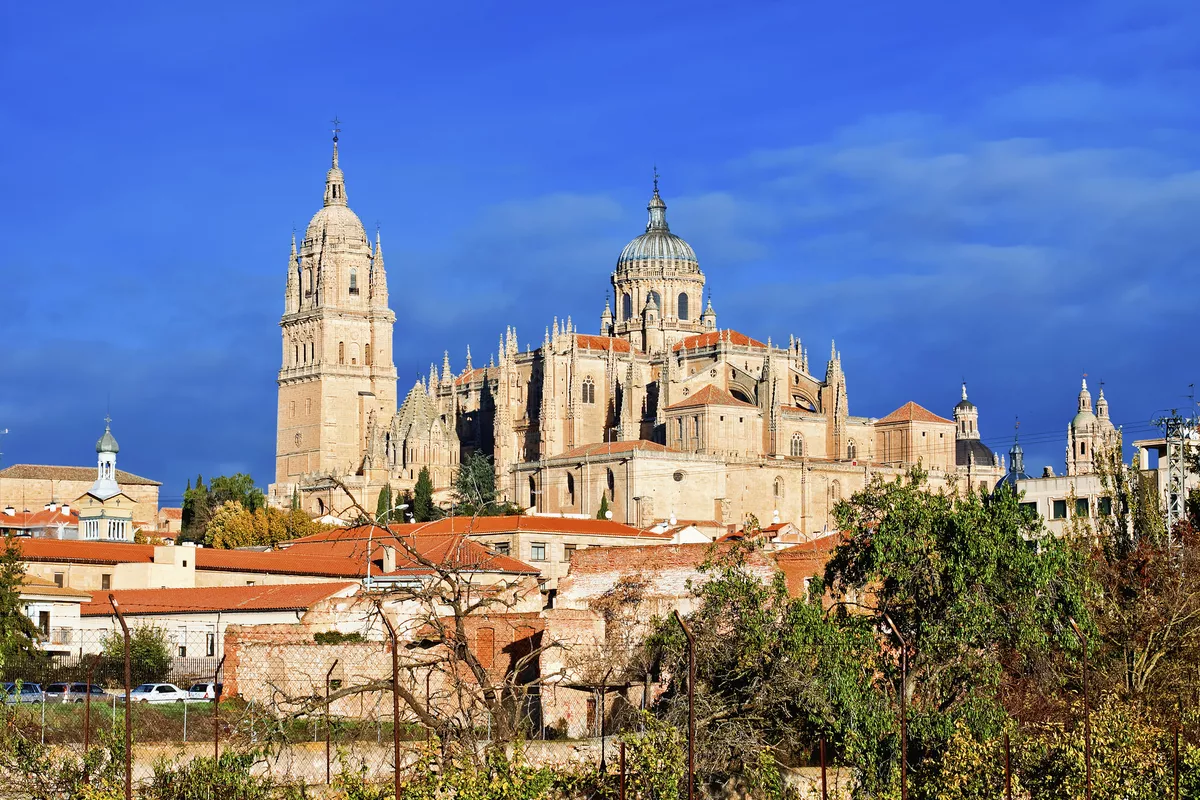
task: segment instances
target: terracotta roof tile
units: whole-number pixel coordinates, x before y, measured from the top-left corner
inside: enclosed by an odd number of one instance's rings
[[[399,524],[388,526],[360,526],[323,532],[287,542],[281,552],[268,554],[275,557],[285,554],[301,560],[320,555],[336,556],[359,565],[360,573],[370,548],[373,574],[426,574],[431,570],[409,554],[415,552],[421,558],[433,563],[480,571],[537,574],[539,570],[514,558],[493,553],[483,545],[468,538],[464,530],[452,531],[443,519],[435,523]],[[382,573],[383,546],[393,547],[397,569]],[[470,518],[457,518],[461,526],[462,521]]]
[[[953,425],[952,421],[939,416],[912,401],[910,401],[880,420],[875,424],[885,424],[914,421],[919,422],[942,423]]]
[[[78,599],[84,601],[90,600],[91,596],[89,593],[67,587],[61,587],[51,581],[30,575],[25,575],[21,582],[22,587],[21,594],[27,596],[31,595],[35,596],[58,597],[69,599]]]
[[[651,533],[616,521],[585,518],[576,518],[541,515],[513,515],[488,517],[451,517],[424,524],[424,533],[446,533],[450,532],[479,535],[524,532],[627,537],[646,539],[652,541],[672,538],[668,535]]]
[[[577,458],[585,456],[597,456],[631,452],[638,450],[652,452],[673,452],[670,448],[658,443],[647,440],[628,441],[588,444],[579,446],[552,458]]]
[[[708,384],[688,397],[667,407],[669,409],[675,409],[708,405],[738,406],[743,407],[756,408],[752,404],[739,400],[726,390],[711,384]]]
[[[623,338],[575,334],[575,340],[577,347],[583,349],[611,351],[622,353],[641,352],[634,349],[629,341]]]
[[[52,511],[47,509],[29,512],[22,511],[16,512],[11,516],[6,513],[0,512],[0,529],[24,529],[44,527],[52,525],[59,525],[78,526],[78,512],[75,508],[64,514],[60,507]]]
[[[96,480],[96,467],[55,466],[46,465],[15,464],[0,470],[0,478],[22,479],[65,480],[91,483]],[[123,485],[138,485],[161,486],[160,482],[139,476],[120,470],[116,470],[117,483]]]
[[[766,348],[766,344],[739,332],[730,330],[712,331],[687,337],[674,345],[673,350],[677,351],[683,349],[697,349],[712,346],[723,340],[735,345],[762,348]]]
[[[165,519],[172,520],[182,520],[182,508],[168,507],[163,507],[159,509],[160,513]]]
[[[271,584],[267,585],[173,589],[118,590],[111,592],[124,614],[144,615],[189,612],[217,612],[306,611],[318,602],[357,585],[355,582],[329,582],[316,584]],[[81,605],[81,616],[111,616],[113,612],[107,593],[96,593],[91,601]]]

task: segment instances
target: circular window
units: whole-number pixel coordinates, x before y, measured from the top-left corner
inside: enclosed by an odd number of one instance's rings
[[[715,378],[717,375],[717,371],[715,368],[710,370],[710,377],[711,377]]]
[[[673,475],[673,480],[676,482],[681,482],[684,478],[684,471],[675,471]]]
[[[690,389],[685,387],[683,390],[683,396],[687,397],[690,393]]]

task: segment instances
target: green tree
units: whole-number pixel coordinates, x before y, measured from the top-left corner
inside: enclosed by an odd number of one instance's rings
[[[732,779],[759,786],[778,783],[778,763],[805,760],[822,735],[859,770],[861,787],[873,791],[887,775],[887,765],[877,763],[890,752],[879,748],[879,741],[888,742],[894,714],[873,683],[882,661],[868,624],[859,618],[831,619],[824,613],[820,580],[805,597],[791,598],[782,574],[764,582],[762,567],[769,562],[755,543],[738,543],[723,551],[715,551],[701,570],[707,575],[692,587],[700,606],[688,621],[696,638],[697,765],[704,783],[723,783]],[[656,711],[682,730],[687,720],[687,641],[674,618],[661,621],[649,645],[658,652],[662,671],[671,676],[670,685]]]
[[[494,468],[490,458],[477,449],[461,462],[455,477],[454,502],[457,514],[467,516],[492,513],[496,498]]]
[[[208,489],[204,483],[201,475],[198,475],[194,486],[189,484],[189,488],[185,491],[182,509],[181,539],[185,541],[203,541],[212,511]]]
[[[291,500],[291,510],[301,510],[301,500],[298,486],[294,488]]]
[[[4,536],[4,548],[0,555],[0,666],[15,657],[30,656],[37,652],[36,643],[38,632],[35,623],[24,613],[24,605],[21,601],[21,593],[25,570],[20,544],[10,529]]]
[[[596,518],[601,520],[606,519],[609,511],[608,499],[606,494],[602,494],[600,503]]]
[[[379,524],[386,524],[392,521],[396,521],[393,516],[393,494],[389,483],[381,489],[378,496],[375,521]]]
[[[427,522],[436,518],[436,511],[433,501],[433,484],[427,467],[421,468],[414,491],[413,511],[415,522]]]
[[[161,681],[170,673],[172,658],[171,647],[165,631],[152,625],[136,625],[130,631],[130,652],[132,679],[135,684]],[[118,628],[107,635],[102,642],[102,650],[105,657],[116,663],[123,663],[124,653],[124,641],[122,631]]]
[[[265,498],[263,492],[254,485],[254,480],[250,475],[243,473],[237,473],[231,476],[220,476],[212,479],[209,489],[210,498],[209,503],[212,509],[231,501],[238,502],[247,510],[253,512],[265,505]]]
[[[880,648],[887,653],[883,688],[893,697],[903,691],[910,707],[910,761],[920,772],[926,760],[935,765],[960,719],[975,736],[995,736],[1005,717],[997,697],[1003,666],[1019,670],[1054,659],[1055,652],[1078,647],[1067,623],[1070,617],[1091,628],[1085,601],[1088,585],[1086,559],[1078,550],[1042,534],[1040,519],[1024,513],[1018,496],[1008,488],[990,496],[969,492],[964,498],[927,491],[919,473],[905,481],[887,482],[877,479],[834,511],[841,529],[849,534],[828,563],[825,573],[843,621],[865,620],[878,634]],[[908,643],[907,681],[900,682],[899,640]]]

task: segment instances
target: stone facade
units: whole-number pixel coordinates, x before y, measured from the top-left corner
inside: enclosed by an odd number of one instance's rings
[[[90,490],[97,477],[96,467],[15,464],[0,471],[0,508],[12,507],[15,511],[36,510],[52,504],[73,506],[79,497]],[[135,523],[150,526],[157,517],[160,487],[159,482],[117,469],[114,476],[120,490],[132,503],[132,518]]]
[[[928,470],[933,486],[993,485],[1003,472],[996,461],[960,448],[957,423],[921,409],[903,419],[851,416],[841,356],[833,346],[823,372],[810,364],[809,353],[797,336],[780,345],[719,327],[710,297],[701,310],[706,280],[692,247],[670,230],[656,178],[645,231],[622,249],[610,278],[615,305],[606,301],[597,335],[581,332],[569,317],[552,321],[536,350],[519,350],[516,330],[507,327],[486,366],[474,366],[469,349],[463,370],[453,369],[448,355],[410,390],[396,414],[384,403],[383,374],[368,389],[334,383],[322,350],[316,366],[302,365],[309,391],[320,393],[321,418],[308,417],[308,429],[285,425],[302,390],[287,367],[280,373],[280,466],[271,501],[284,505],[298,484],[307,494],[309,510],[324,511],[331,493],[321,474],[339,473],[368,509],[380,487],[411,488],[424,466],[439,489],[449,488],[460,459],[477,450],[493,458],[501,497],[538,514],[595,515],[603,494],[616,520],[643,526],[672,515],[740,526],[751,513],[764,521],[777,513],[810,533],[830,526],[832,506],[878,474],[892,478],[918,463]],[[324,251],[314,245],[341,174],[335,167],[327,181],[326,207],[313,221],[299,257],[293,256],[285,327],[285,359],[308,352],[289,337],[296,289]],[[362,227],[343,204],[347,237],[355,242]],[[311,448],[289,449],[299,436],[323,436]],[[357,242],[359,264],[367,269],[370,248]]]

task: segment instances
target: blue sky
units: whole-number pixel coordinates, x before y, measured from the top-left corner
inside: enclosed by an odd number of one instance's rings
[[[468,343],[480,364],[509,323],[531,344],[556,314],[594,331],[617,253],[643,227],[652,165],[658,163],[672,229],[694,244],[722,325],[762,338],[802,337],[819,372],[835,338],[848,376],[850,413],[880,417],[910,399],[948,416],[966,377],[988,442],[1006,451],[1019,415],[1030,468],[1061,464],[1081,373],[1105,382],[1114,418],[1136,439],[1161,409],[1182,405],[1197,371],[1200,234],[1200,5],[1193,2],[748,3],[686,2],[575,4],[567,3],[7,4],[0,14],[0,66],[4,75],[0,271],[3,281],[0,416],[2,463],[89,463],[109,407],[124,468],[164,481],[163,503],[177,503],[187,477],[249,470],[264,487],[273,477],[275,379],[289,235],[320,207],[332,116],[340,116],[349,201],[369,228],[381,225],[397,322],[394,346],[402,391],[448,348],[459,369]]]

